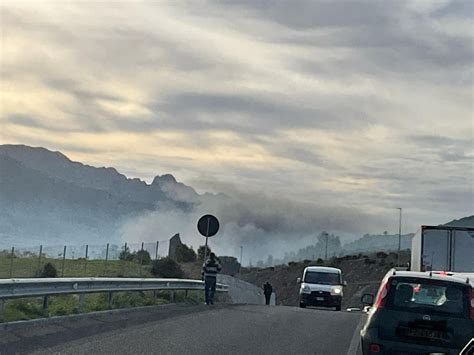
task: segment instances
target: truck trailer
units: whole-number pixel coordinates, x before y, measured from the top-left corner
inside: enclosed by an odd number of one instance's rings
[[[468,227],[428,226],[422,225],[412,239],[411,262],[410,269],[413,271],[442,271],[465,272],[474,272],[474,228]]]

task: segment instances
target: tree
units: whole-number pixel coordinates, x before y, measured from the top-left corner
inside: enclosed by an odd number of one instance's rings
[[[181,278],[185,275],[183,271],[178,263],[172,259],[168,257],[156,260],[152,264],[151,272],[154,276],[158,277],[167,278]]]
[[[133,261],[143,264],[143,265],[147,265],[151,263],[151,257],[148,251],[146,250],[140,250],[133,253]]]
[[[46,263],[40,271],[39,273],[39,277],[44,278],[52,278],[57,277],[57,271],[54,265],[48,262],[49,263]]]
[[[119,255],[119,260],[128,261],[132,261],[133,259],[133,255],[134,254],[130,253],[130,248],[127,246],[125,246]]]
[[[199,247],[197,251],[198,258],[199,260],[204,261],[205,255],[205,246],[199,246]],[[211,249],[208,245],[208,251],[207,255],[209,255],[211,253]]]
[[[129,248],[128,246],[123,249],[119,255],[119,260],[128,261],[132,261],[138,263],[142,263],[143,265],[147,265],[151,263],[151,258],[150,253],[146,250],[141,250],[131,253]]]
[[[175,254],[176,260],[178,262],[192,262],[196,261],[197,257],[196,254],[193,249],[189,247],[185,244],[182,244],[177,246]]]
[[[240,268],[240,264],[237,259],[237,258],[230,256],[222,256],[218,257],[220,263],[222,267],[222,273],[233,276],[239,272]]]

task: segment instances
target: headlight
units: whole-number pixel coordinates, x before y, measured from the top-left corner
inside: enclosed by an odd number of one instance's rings
[[[342,295],[342,288],[340,287],[333,287],[331,290],[331,295]]]
[[[301,289],[300,290],[301,293],[311,293],[311,289],[310,287],[306,285],[302,285]]]

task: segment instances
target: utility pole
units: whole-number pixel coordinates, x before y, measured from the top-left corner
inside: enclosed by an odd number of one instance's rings
[[[240,246],[240,264],[239,271],[239,275],[241,275],[242,264],[243,250],[243,246]]]
[[[327,260],[328,244],[328,237],[329,237],[328,233],[325,233],[326,240],[325,247],[325,260]]]
[[[402,208],[396,208],[399,209],[399,233],[398,250],[397,266],[400,266],[401,250],[401,234],[402,216]]]

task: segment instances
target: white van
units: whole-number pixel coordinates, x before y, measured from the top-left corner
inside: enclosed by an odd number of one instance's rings
[[[341,310],[341,306],[343,293],[343,288],[346,284],[342,279],[342,273],[340,269],[329,267],[312,266],[304,268],[303,277],[297,279],[297,282],[301,284],[299,293],[300,295],[300,307],[312,306],[335,307],[337,311]]]

